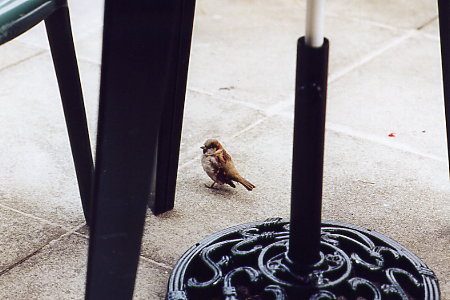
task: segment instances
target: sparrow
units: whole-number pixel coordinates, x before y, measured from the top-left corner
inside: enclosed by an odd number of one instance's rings
[[[202,167],[207,174],[213,181],[212,185],[206,187],[212,188],[216,183],[220,185],[227,184],[234,188],[236,187],[233,181],[238,182],[244,186],[249,191],[253,190],[255,186],[240,175],[235,167],[231,157],[217,139],[207,139],[201,149],[203,150],[203,154],[201,158]]]

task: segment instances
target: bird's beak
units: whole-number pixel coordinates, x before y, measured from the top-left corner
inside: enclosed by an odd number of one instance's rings
[[[206,148],[207,147],[204,146],[200,147],[201,149],[205,150]]]

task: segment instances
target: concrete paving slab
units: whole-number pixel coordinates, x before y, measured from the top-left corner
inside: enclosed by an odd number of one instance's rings
[[[362,19],[391,26],[398,28],[406,28],[410,29],[419,27],[433,19],[437,14],[437,1],[417,0],[412,1],[402,0],[397,0],[385,2],[373,1],[343,0],[331,1],[327,2],[327,12],[344,17]]]
[[[425,38],[420,34],[409,38],[353,71],[348,75],[330,84],[329,88],[328,113],[327,117],[330,126],[343,131],[354,131],[356,135],[361,132],[367,133],[366,138],[376,138],[388,142],[388,135],[392,133],[396,136],[390,138],[392,144],[406,145],[416,151],[442,160],[446,160],[445,126],[440,59],[440,51],[438,41]]]
[[[27,299],[34,300],[50,300],[59,299],[63,300],[76,299],[84,299],[86,265],[87,239],[76,235],[68,235],[52,243],[18,266],[0,277],[0,299],[17,300]],[[167,270],[149,262],[144,259],[140,263],[136,285],[136,290],[133,299],[143,300],[146,299],[163,299],[165,293],[166,283],[168,276]]]
[[[375,142],[371,142],[330,130],[327,137],[324,175],[323,219],[332,220],[355,224],[377,231],[397,241],[422,259],[437,274],[444,300],[450,295],[448,276],[450,270],[448,248],[450,243],[449,226],[450,207],[448,205],[450,186],[448,182],[448,165],[444,162],[422,157],[422,156],[386,146]]]
[[[20,62],[36,55],[42,52],[42,49],[13,40],[7,43],[0,46],[0,70],[16,64]]]
[[[436,17],[436,18],[422,28],[421,27],[421,31],[437,38],[439,38],[439,24],[438,17]]]
[[[165,299],[167,288],[169,278],[171,269],[149,261],[141,257],[139,263],[134,294],[133,299],[138,300],[161,299]]]
[[[103,27],[99,28],[82,39],[76,41],[75,45],[78,58],[89,61],[96,64],[100,65],[101,61],[102,42],[103,34]]]
[[[0,177],[0,190],[3,196],[0,202],[16,209],[47,219],[55,223],[67,226],[74,226],[83,222],[83,217],[73,163],[58,89],[50,55],[47,53],[28,60],[0,72],[0,80],[2,87],[0,94],[0,101],[5,104],[0,111],[1,124],[0,129],[1,140],[0,147],[0,163],[2,170]],[[95,135],[98,94],[98,66],[81,62],[80,65],[89,119],[92,131],[91,140],[95,142]]]
[[[228,98],[188,89],[186,97],[180,153],[179,162],[184,163],[197,156],[200,151],[200,146],[202,146],[207,137],[216,137],[230,135],[238,135],[243,130],[265,116],[263,112],[244,106],[239,102],[234,102]]]
[[[75,1],[69,1],[69,11],[71,20],[71,24],[74,40],[77,41],[87,36],[92,32],[103,26],[103,11],[104,1],[98,0],[77,0]],[[27,44],[40,48],[49,49],[49,47],[44,22],[43,21],[16,39],[21,42]]]
[[[278,102],[292,99],[295,76],[296,50],[296,41],[304,32],[304,17],[303,8],[294,1],[286,1],[257,3],[253,1],[229,1],[226,6],[220,1],[200,1],[197,6],[193,37],[189,75],[189,87],[225,97],[257,105],[265,108]],[[375,25],[359,20],[347,20],[343,22],[341,17],[331,16],[326,20],[327,36],[331,40],[330,61],[330,76],[344,71],[348,66],[356,63],[375,50],[382,47],[405,34],[403,30]]]
[[[64,234],[66,230],[60,227],[50,224],[44,220],[40,220],[26,216],[8,208],[0,203],[0,278],[2,278],[3,272],[13,267],[16,263],[37,251],[53,240]],[[0,193],[0,202],[3,197],[2,193]],[[2,299],[7,299],[7,297],[0,297]],[[4,285],[0,284],[3,289]]]

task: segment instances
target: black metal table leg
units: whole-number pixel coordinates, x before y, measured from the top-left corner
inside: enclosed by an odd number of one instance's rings
[[[165,90],[165,94],[164,107],[158,139],[156,172],[152,180],[154,184],[151,189],[151,196],[149,200],[149,206],[155,215],[171,210],[174,206],[174,202],[178,163],[181,136],[183,113],[187,79],[190,50],[195,4],[195,0],[183,0],[177,2],[171,18],[176,30],[172,33],[171,50],[168,54],[170,58],[169,73]]]
[[[132,298],[149,192],[151,172],[153,167],[156,142],[158,136],[166,84],[170,77],[170,62],[173,43],[173,34],[177,29],[172,21],[177,5],[175,0],[139,1],[135,2],[106,0],[105,5],[103,48],[99,119],[96,159],[93,214],[89,250],[86,299],[117,299],[124,300]]]
[[[445,111],[446,124],[447,136],[447,144],[449,163],[450,164],[450,2],[445,0],[438,0],[439,16],[440,39],[441,49],[442,70],[443,78],[444,99]],[[449,167],[449,176],[450,174],[450,166]]]
[[[94,169],[84,104],[78,68],[73,41],[67,4],[57,10],[45,20],[46,28],[62,101],[70,142],[83,209],[86,221],[89,226],[90,223],[91,202],[92,188],[91,190]]]

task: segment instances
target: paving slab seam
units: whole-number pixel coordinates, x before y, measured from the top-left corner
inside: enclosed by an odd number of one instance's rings
[[[343,19],[351,20],[363,23],[377,27],[395,31],[400,31],[419,30],[423,29],[423,28],[432,23],[439,18],[437,14],[430,18],[430,20],[424,22],[423,24],[416,27],[398,27],[380,22],[375,21],[355,16],[343,15],[336,13],[330,12],[326,12],[326,16],[334,17],[338,18],[342,20]]]
[[[437,41],[435,42],[440,42],[440,37],[436,35],[434,35],[430,33],[425,32],[421,30],[419,31],[418,31],[421,36],[428,39],[428,40]]]
[[[159,262],[155,260],[149,258],[142,255],[140,255],[140,259],[149,263],[165,269],[169,271],[171,271],[173,268],[171,266],[161,262]]]
[[[339,79],[343,77],[347,74],[356,69],[368,63],[379,56],[402,43],[404,41],[412,37],[419,32],[416,30],[410,30],[405,33],[399,37],[393,39],[381,47],[364,56],[355,62],[340,70],[334,73],[329,75],[328,85]]]
[[[157,261],[153,259],[140,255],[140,258],[145,261],[154,265],[161,267],[170,271],[172,270],[172,267],[169,265],[165,263]],[[89,240],[89,236],[86,234],[82,234],[84,233],[77,232],[78,230],[85,226],[85,223],[82,224],[72,229],[71,231],[64,234],[66,236],[73,234],[83,238],[87,240]],[[62,238],[63,238],[63,236],[59,237]]]
[[[351,137],[356,138],[378,144],[410,154],[437,161],[447,163],[447,158],[439,156],[422,152],[408,145],[394,141],[387,137],[382,137],[375,135],[356,130],[348,126],[335,123],[327,121],[326,126],[326,130],[346,135]]]
[[[375,143],[408,153],[435,160],[441,162],[446,162],[445,158],[430,154],[424,153],[410,146],[396,142],[389,141],[382,137],[355,130],[347,126],[328,122],[327,120],[327,129],[336,132],[344,134],[364,140]],[[285,98],[288,100],[281,101],[265,109],[254,105],[247,105],[247,103],[242,101],[235,101],[242,105],[256,110],[265,115],[240,131],[228,137],[223,138],[223,141],[227,142],[250,130],[258,125],[272,116],[277,115],[290,105],[292,105],[293,101],[294,93]],[[349,66],[350,68],[346,72],[342,72],[339,76],[343,76],[359,66],[368,62],[389,49],[397,45],[404,40],[416,34],[416,31],[410,31],[400,38],[395,40],[376,52],[377,55],[368,55],[368,57],[363,58],[358,64]],[[193,157],[193,158],[179,165],[179,171],[198,161],[198,157]],[[213,93],[203,90],[190,88],[191,91],[212,96],[210,97],[218,98]],[[193,150],[187,157],[194,156],[197,151]],[[340,77],[335,77],[334,81],[338,79]],[[331,85],[333,80],[329,80]],[[201,143],[202,141],[197,142]]]
[[[78,230],[82,228],[85,224],[83,223],[73,228],[61,235],[56,238],[51,240],[47,243],[40,247],[36,250],[12,264],[4,269],[0,271],[0,276],[1,276],[7,273],[24,262],[38,254],[46,247],[50,247],[61,240],[73,234]],[[4,206],[2,205],[0,204],[0,206]]]
[[[0,67],[0,72],[4,72],[3,71],[18,65],[31,59],[41,55],[49,51],[47,50],[43,49],[38,52],[22,59],[15,62],[11,64],[5,66],[1,68]]]
[[[264,116],[251,124],[240,131],[230,136],[222,138],[221,139],[225,144],[229,142],[240,135],[250,130],[269,118],[271,116]],[[199,157],[194,157],[179,165],[178,170],[182,170],[187,167],[191,165],[192,163],[197,162],[199,161]],[[190,151],[188,157],[193,156],[197,153],[199,153],[197,149]],[[200,141],[202,142],[197,142],[200,144],[204,142],[205,141]]]
[[[87,39],[93,34],[97,32],[98,32],[99,28],[103,33],[103,17],[98,19],[101,20],[96,24],[89,27],[89,30],[84,30],[81,34],[80,32],[76,33],[73,32],[73,40],[75,45],[79,42],[80,42]]]
[[[67,227],[67,226],[55,223],[52,222],[46,219],[24,212],[8,206],[0,203],[0,207],[17,213],[30,218],[34,219],[51,226],[58,227],[66,231],[70,232],[72,229],[71,227]]]
[[[40,251],[48,245],[49,244],[46,244],[36,250],[30,254],[22,258],[4,269],[0,271],[0,276],[1,276],[7,273],[17,266],[28,260],[28,259],[33,257],[40,252],[42,252]]]
[[[207,95],[219,100],[224,100],[236,103],[251,109],[253,109],[260,113],[265,115],[246,127],[234,134],[230,136],[226,137],[222,139],[225,143],[250,130],[269,118],[269,117],[273,115],[273,111],[278,111],[281,107],[285,107],[287,102],[291,105],[292,101],[285,100],[278,103],[269,107],[268,109],[264,109],[258,106],[247,102],[234,99],[226,99],[216,95],[211,92],[204,90],[189,87],[188,90],[192,92]],[[198,157],[194,157],[179,165],[178,169],[181,170],[189,166],[194,162],[198,161]],[[199,151],[193,150],[186,156],[190,157],[195,155]],[[198,141],[198,144],[204,143],[203,139],[202,141]],[[273,107],[277,107],[279,109],[274,109]],[[292,95],[287,98],[291,99]],[[210,101],[215,101],[214,99]]]
[[[77,59],[78,63],[82,62],[94,65],[98,67],[102,66],[101,65],[101,62],[95,61],[95,60],[90,58],[86,56],[81,55],[77,55]],[[100,78],[99,79],[100,81]]]
[[[408,145],[389,140],[384,137],[374,135],[356,130],[344,125],[333,123],[327,121],[327,130],[343,134],[381,145],[407,153],[445,163],[448,162],[446,158],[435,155],[422,152]],[[256,110],[266,116],[264,116],[240,131],[228,137],[222,138],[226,142],[231,140],[253,128],[274,115],[278,115],[285,108],[292,104],[292,99],[294,96],[294,92],[292,95],[287,97],[287,100],[282,101],[265,109],[254,105],[247,105],[247,103],[242,101],[235,101],[243,105]],[[368,62],[377,56],[381,54],[417,33],[417,29],[409,32],[376,51],[376,55],[370,55],[364,58],[356,65],[344,72],[341,73],[342,76],[359,66]],[[196,156],[180,165],[179,169],[181,170],[198,161]],[[190,89],[194,92],[205,94],[217,98],[213,93],[198,89]],[[193,150],[189,156],[194,156],[195,152]],[[335,77],[334,80],[336,80],[340,77]]]
[[[433,17],[428,21],[417,27],[416,29],[420,31],[421,30],[428,25],[429,25],[435,21],[436,20],[438,20],[438,15],[436,15]]]
[[[435,39],[432,35],[421,32],[419,30],[413,29],[414,30],[409,30],[399,37],[393,39],[383,46],[364,56],[355,62],[329,75],[328,84],[331,84],[352,71],[364,65],[404,41],[420,33],[432,39]],[[197,88],[188,87],[188,90],[192,92],[210,96],[218,100],[224,100],[238,104],[257,111],[266,115],[267,116],[271,116],[278,113],[274,111],[274,107],[286,106],[291,104],[294,97],[294,93],[287,97],[287,100],[281,101],[274,105],[267,108],[263,108],[257,105],[237,99],[228,98],[224,98],[213,93],[213,92]],[[258,120],[254,122],[260,122]],[[254,127],[251,124],[250,127]]]
[[[379,144],[392,149],[399,150],[403,152],[425,158],[434,160],[434,161],[446,163],[447,159],[444,157],[439,156],[422,152],[408,145],[389,140],[387,138],[371,134],[353,129],[351,127],[327,121],[326,129],[337,133],[344,134],[350,137],[356,138],[373,143]],[[269,116],[266,116],[256,121],[232,136],[226,137],[222,139],[225,143],[229,142],[240,135],[250,130],[277,113],[275,113]],[[193,158],[181,164],[178,169],[182,170],[187,167],[198,161],[199,157],[193,157]],[[197,150],[191,152],[190,156],[194,156]]]
[[[94,65],[98,67],[101,66],[101,53],[97,60],[96,60],[88,55],[87,56],[83,55],[83,51],[77,51],[77,48],[81,48],[80,43],[81,45],[81,41],[75,41],[74,44],[77,61],[79,66],[80,66],[81,62],[82,62]],[[88,39],[89,39],[89,37],[85,38]],[[100,78],[97,79],[100,80]]]
[[[205,95],[215,98],[214,102],[215,101],[218,100],[222,100],[233,103],[241,105],[258,111],[264,113],[264,109],[255,104],[250,103],[245,101],[242,101],[238,99],[230,98],[226,98],[222,96],[219,96],[211,92],[197,88],[195,88],[189,87],[188,90],[194,93]]]
[[[390,30],[395,31],[403,30],[404,31],[410,30],[411,29],[398,27],[391,25],[362,18],[355,16],[344,15],[336,13],[331,12],[327,12],[329,13],[326,13],[326,16],[338,18],[342,20],[345,19],[350,21],[354,21],[369,25],[376,27]]]
[[[83,238],[84,238],[88,240],[89,240],[89,236],[86,234],[84,234],[76,231],[72,233],[75,235]],[[84,222],[80,228],[82,228],[85,224]]]

